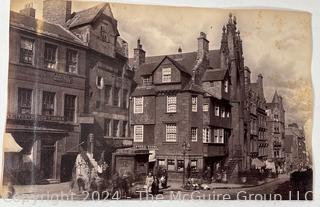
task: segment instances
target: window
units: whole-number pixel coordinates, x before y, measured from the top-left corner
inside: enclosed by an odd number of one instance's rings
[[[194,127],[192,127],[191,130],[191,141],[193,142],[197,142],[197,140],[198,128]]]
[[[208,112],[209,110],[209,105],[207,104],[203,104],[203,110],[204,112]]]
[[[67,95],[66,93],[64,103],[64,116],[66,121],[74,121],[75,119],[75,104],[76,96],[71,95]]]
[[[110,137],[111,135],[111,120],[109,119],[105,119],[104,122],[104,135]]]
[[[167,170],[170,171],[175,171],[175,160],[171,159],[168,159],[167,162]]]
[[[30,39],[26,38],[21,38],[20,45],[20,62],[26,63],[28,64],[32,64],[33,62],[34,45],[34,41]]]
[[[134,112],[135,114],[142,113],[143,113],[143,97],[134,97]]]
[[[167,96],[167,112],[170,113],[175,113],[176,111],[176,96]]]
[[[219,136],[218,143],[222,143],[220,144],[224,143],[224,129],[219,129]]]
[[[106,42],[110,42],[109,41],[107,30],[107,26],[105,25],[101,25],[100,30],[100,34],[102,41]]]
[[[113,120],[113,137],[119,137],[119,120]]]
[[[158,159],[158,166],[165,166],[165,159]]]
[[[197,164],[197,160],[191,160],[190,164],[191,170],[192,172],[196,172],[198,169]]]
[[[203,128],[203,143],[210,143],[211,142],[210,135],[210,128]]]
[[[277,121],[279,120],[279,118],[278,114],[275,114],[274,116],[274,120]]]
[[[134,125],[134,142],[143,142],[143,129],[144,129],[143,125]]]
[[[127,121],[123,121],[122,126],[122,137],[126,137],[127,135],[127,128],[128,122]]]
[[[214,138],[213,143],[219,143],[219,129],[214,129]]]
[[[78,57],[78,55],[77,51],[69,49],[67,49],[67,53],[66,68],[66,72],[73,73],[77,73]]]
[[[128,103],[127,105],[128,101],[128,90],[124,89],[123,90],[123,97],[122,101],[123,103],[122,104],[123,108],[128,108]]]
[[[224,83],[224,90],[227,94],[228,92],[228,84],[229,86],[228,80],[225,80]]]
[[[150,86],[152,83],[152,77],[150,76],[145,76],[147,77],[143,77],[143,85],[146,86]]]
[[[105,85],[105,103],[109,105],[110,105],[111,96],[111,92],[112,88],[110,85]]]
[[[46,68],[50,69],[54,69],[56,66],[56,54],[57,46],[51,44],[47,44],[46,42],[45,46],[44,57],[44,64]]]
[[[103,77],[101,76],[96,76],[96,85],[98,89],[102,89],[104,82]]]
[[[183,172],[184,168],[184,160],[177,160],[177,171],[182,172]]]
[[[197,96],[192,96],[192,112],[197,112]]]
[[[224,118],[225,118],[226,114],[225,112],[225,108],[223,107],[221,107],[221,117]]]
[[[215,116],[220,116],[220,111],[219,106],[215,106]]]
[[[228,110],[226,113],[226,117],[229,118],[230,116],[230,112]]]
[[[32,98],[32,91],[31,89],[19,88],[18,89],[18,112],[22,114],[31,114]]]
[[[166,127],[166,141],[169,142],[175,142],[177,141],[176,136],[176,124],[167,124]]]
[[[118,88],[114,88],[113,104],[115,106],[119,106],[119,99],[120,95],[119,97],[120,89]]]
[[[43,91],[42,104],[42,115],[51,116],[55,115],[54,114],[55,102],[55,93],[51,92],[49,92]]]
[[[162,81],[163,83],[170,82],[171,82],[171,68],[163,68],[162,71]]]

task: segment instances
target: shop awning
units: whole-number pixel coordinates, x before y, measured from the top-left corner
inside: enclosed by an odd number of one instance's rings
[[[155,150],[149,150],[149,162],[155,162],[156,160],[156,155]]]
[[[5,133],[3,137],[3,146],[4,152],[20,152],[22,149],[22,147],[18,144],[17,143],[13,137],[12,137],[11,133]]]
[[[259,169],[264,166],[265,166],[265,163],[259,159],[258,158],[254,158],[252,161],[252,165]]]

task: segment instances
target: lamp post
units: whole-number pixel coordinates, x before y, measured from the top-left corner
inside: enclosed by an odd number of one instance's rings
[[[183,156],[183,185],[182,185],[184,188],[185,184],[185,159],[187,151],[190,151],[191,149],[190,144],[188,142],[184,141],[182,145],[183,152],[182,150]]]

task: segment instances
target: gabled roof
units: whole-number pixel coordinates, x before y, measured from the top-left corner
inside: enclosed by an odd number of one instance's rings
[[[224,80],[228,70],[224,69],[207,69],[204,75],[203,76],[202,80],[203,82],[210,81],[220,81]]]
[[[184,72],[191,75],[192,73],[193,66],[195,65],[197,58],[197,52],[188,52],[186,53],[174,54],[155,56],[150,56],[145,58],[145,63],[140,66],[139,70],[139,74],[142,75],[151,75],[155,68],[156,67],[163,61],[165,57],[168,57],[173,63],[173,64]],[[209,66],[212,68],[217,69],[221,67],[221,63],[220,50],[210,50],[208,56],[209,62]],[[129,58],[129,64],[132,65],[133,63],[133,58]]]
[[[280,96],[278,95],[277,90],[276,90],[274,94],[272,102],[275,103],[279,103]]]
[[[95,21],[103,14],[104,14],[109,17],[110,17],[112,25],[114,28],[116,33],[119,34],[119,32],[117,29],[117,22],[114,18],[111,8],[109,3],[102,3],[93,7],[81,11],[75,12],[72,14],[72,18],[67,21],[66,25],[68,28],[72,28],[85,25],[90,24]]]
[[[69,31],[65,28],[57,24],[50,23],[28,16],[12,11],[10,11],[10,26],[14,26],[23,29],[40,34],[41,34],[68,41],[79,44],[84,45],[84,43],[75,35],[71,32]]]
[[[142,76],[147,75],[151,75],[158,67],[158,66],[162,64],[162,62],[166,60],[167,59],[178,69],[182,72],[187,73],[185,74],[191,75],[188,69],[187,69],[179,62],[173,59],[168,56],[164,56],[162,60],[159,62],[154,62],[146,64],[142,64],[140,68],[139,68],[141,77]]]

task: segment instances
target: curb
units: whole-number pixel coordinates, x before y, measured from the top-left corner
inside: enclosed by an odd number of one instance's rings
[[[265,184],[271,183],[274,182],[280,178],[277,178],[269,181],[254,185],[255,184],[250,185],[246,185],[234,187],[230,187],[226,186],[216,187],[210,188],[210,190],[219,189],[236,189],[249,188],[261,186]],[[190,190],[174,188],[175,189],[165,189],[161,190],[164,192],[171,191],[177,191],[188,192],[192,192],[195,190]]]

